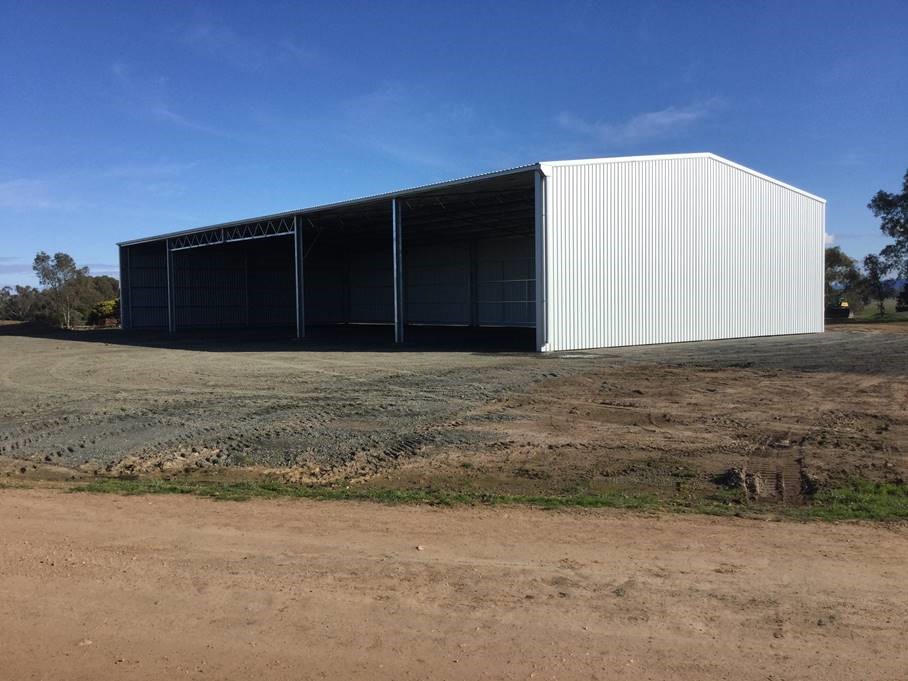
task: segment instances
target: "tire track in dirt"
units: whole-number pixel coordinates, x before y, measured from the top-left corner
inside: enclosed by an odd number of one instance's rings
[[[311,466],[338,470],[367,460],[370,471],[451,452],[474,456],[516,447],[525,459],[533,446],[546,453],[548,444],[586,456],[599,469],[633,465],[636,454],[676,457],[686,466],[699,457],[714,467],[720,459],[735,456],[787,461],[791,453],[770,443],[806,438],[811,449],[824,437],[830,453],[856,447],[846,458],[861,465],[875,465],[881,455],[902,466],[891,445],[903,440],[904,420],[886,410],[878,395],[904,405],[908,382],[908,334],[857,329],[812,336],[775,337],[538,355],[431,352],[333,352],[290,350],[268,342],[241,352],[209,352],[0,335],[0,453],[40,461],[50,454],[55,462],[75,467],[90,462],[102,469],[126,457],[159,457],[193,450],[220,451],[219,465]],[[854,434],[821,419],[824,413],[843,423],[857,418]],[[878,410],[889,433],[875,434],[871,417]],[[796,406],[796,419],[782,406],[786,401]],[[517,431],[532,421],[531,438]],[[576,433],[595,432],[592,441]],[[620,385],[610,379],[625,372]],[[882,441],[883,451],[869,451]]]

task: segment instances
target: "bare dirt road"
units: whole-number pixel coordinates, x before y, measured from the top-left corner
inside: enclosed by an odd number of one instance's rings
[[[258,500],[238,503],[169,496],[129,497],[67,493],[40,489],[0,489],[0,677],[10,680],[199,679],[600,679],[665,680],[904,679],[906,667],[908,527],[860,524],[792,523],[677,515],[647,516],[614,511],[548,512],[524,508],[465,508],[392,507],[361,503]]]

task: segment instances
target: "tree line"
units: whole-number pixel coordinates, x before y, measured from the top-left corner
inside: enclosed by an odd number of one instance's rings
[[[116,278],[108,276],[92,276],[87,267],[78,267],[74,259],[66,253],[57,253],[51,256],[42,251],[35,255],[33,268],[40,287],[25,286],[3,287],[0,291],[0,319],[41,323],[64,328],[70,328],[84,324],[100,325],[107,323],[116,323],[119,317],[119,283]]]
[[[827,311],[839,308],[844,301],[852,308],[859,308],[875,300],[878,307],[877,314],[882,317],[885,313],[884,301],[889,298],[897,297],[897,310],[908,310],[908,220],[908,171],[905,172],[901,192],[878,191],[871,199],[867,207],[881,222],[881,231],[893,241],[885,246],[879,254],[868,254],[860,264],[837,247],[826,248],[825,257],[826,276],[825,301]],[[901,287],[897,282],[891,275],[902,277]]]

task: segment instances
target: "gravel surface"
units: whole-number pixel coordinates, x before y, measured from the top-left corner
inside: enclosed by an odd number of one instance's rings
[[[578,442],[599,451],[615,438],[660,422],[665,413],[698,430],[715,432],[722,442],[704,443],[705,451],[724,453],[736,432],[749,442],[772,436],[784,441],[786,428],[754,428],[734,422],[735,407],[722,392],[730,386],[749,386],[749,395],[737,398],[747,407],[769,399],[771,408],[750,415],[758,421],[800,410],[805,433],[825,419],[863,429],[885,428],[881,447],[901,467],[897,443],[903,439],[908,350],[907,326],[892,324],[831,330],[824,334],[720,341],[547,354],[335,347],[264,339],[214,340],[139,336],[112,331],[37,336],[14,326],[0,327],[0,452],[10,472],[38,465],[125,473],[186,468],[257,466],[305,470],[314,476],[340,470],[373,472],[445,453],[494,454],[516,446],[542,444],[554,436],[538,430],[555,412],[562,415],[561,429],[577,429]],[[664,427],[661,455],[690,456],[691,428],[675,431]],[[718,393],[688,413],[679,408],[711,390]],[[586,407],[611,403],[612,412],[595,415]],[[557,405],[539,398],[546,395],[560,395]],[[571,422],[571,409],[588,410]],[[855,412],[858,392],[865,403]],[[635,449],[633,437],[621,450]],[[797,436],[799,425],[786,426]]]

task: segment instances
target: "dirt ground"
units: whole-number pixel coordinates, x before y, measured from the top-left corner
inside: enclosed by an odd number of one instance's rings
[[[798,502],[806,486],[855,477],[898,482],[908,478],[908,324],[831,327],[825,334],[722,341],[547,354],[366,348],[270,340],[147,337],[108,331],[40,336],[12,326],[0,328],[0,478],[112,475],[212,475],[251,470],[296,481],[348,481],[379,487],[445,487],[518,493],[549,493],[627,489],[697,495],[716,490],[716,479],[731,468],[756,472],[755,494],[770,500]]]
[[[15,326],[0,327],[0,679],[513,679],[899,679],[906,668],[908,524],[812,523],[600,510],[545,511],[519,506],[441,508],[280,499],[221,502],[176,495],[132,497],[65,493],[69,480],[108,476],[222,479],[251,476],[396,489],[419,488],[546,494],[626,490],[695,497],[719,492],[728,469],[748,472],[748,491],[767,504],[803,504],[807,488],[855,478],[903,482],[908,474],[908,324],[836,327],[823,334],[550,354],[352,347],[274,340],[146,337],[110,331],[43,335]]]
[[[0,491],[0,671],[3,679],[347,679],[444,679],[819,680],[904,678],[906,667],[908,529],[905,525],[797,523],[607,511],[548,512],[525,508],[469,508],[387,507],[369,503],[256,500],[238,503],[169,496],[133,497],[8,489]]]

